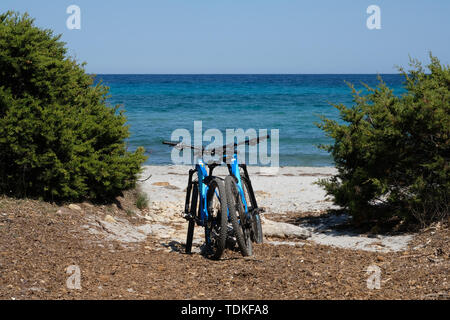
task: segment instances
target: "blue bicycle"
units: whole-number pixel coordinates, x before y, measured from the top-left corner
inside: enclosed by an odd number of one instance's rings
[[[190,169],[186,194],[184,214],[189,223],[186,244],[186,253],[191,253],[195,225],[203,226],[205,230],[205,239],[206,249],[204,253],[212,259],[220,259],[227,244],[237,242],[242,255],[247,256],[252,255],[252,242],[262,243],[263,239],[260,214],[263,210],[258,207],[249,175],[245,164],[238,164],[237,147],[242,144],[254,145],[270,136],[266,136],[207,150],[201,148],[170,141],[164,141],[163,144],[172,146],[180,150],[192,148],[199,159],[194,169]],[[223,163],[227,164],[230,175],[226,177],[225,182],[221,178],[213,176],[213,170]],[[201,158],[205,153],[212,156],[219,155],[219,151],[222,157],[219,162],[211,162],[206,165]],[[240,168],[243,172],[241,176]]]
[[[230,175],[225,178],[225,190],[227,197],[229,215],[237,242],[240,250],[243,256],[251,256],[253,249],[252,242],[259,243],[263,243],[263,234],[260,215],[264,210],[258,207],[256,199],[246,165],[244,164],[239,164],[237,154],[237,143],[233,147],[231,161],[227,162]],[[270,135],[245,141],[244,144],[254,145],[266,139],[270,138]]]
[[[189,223],[186,244],[186,253],[191,253],[195,224],[204,227],[205,231],[205,249],[203,253],[209,258],[214,259],[220,259],[226,246],[227,235],[228,231],[228,212],[225,188],[223,179],[213,176],[213,170],[220,164],[214,163],[206,165],[200,157],[194,168],[190,170],[186,195],[184,214]],[[170,145],[178,149],[193,149],[198,154],[202,154],[205,149],[182,144],[176,142],[164,141],[163,144]]]

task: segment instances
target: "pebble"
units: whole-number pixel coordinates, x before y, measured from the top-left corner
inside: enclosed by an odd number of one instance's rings
[[[70,204],[68,207],[69,209],[77,211],[82,211],[81,207],[75,204]]]
[[[110,215],[106,215],[104,219],[104,221],[111,223],[116,223],[117,221]]]

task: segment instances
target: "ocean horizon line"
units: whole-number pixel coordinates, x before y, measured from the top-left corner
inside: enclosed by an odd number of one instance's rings
[[[318,75],[322,76],[331,75],[356,75],[360,76],[369,75],[369,76],[374,75],[402,75],[399,73],[87,73],[90,75],[110,75],[114,76],[119,75],[127,75],[140,76],[138,75],[147,76],[216,76],[227,75],[234,76],[232,75],[239,76],[248,75],[252,76],[253,75],[278,76],[301,75],[311,76]]]

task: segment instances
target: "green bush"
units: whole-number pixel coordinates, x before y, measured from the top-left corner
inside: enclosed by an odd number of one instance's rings
[[[140,192],[137,194],[136,203],[136,207],[141,210],[143,210],[148,208],[149,200],[147,194],[142,192]]]
[[[118,195],[124,190],[134,187],[141,164],[145,161],[144,150],[140,147],[134,154],[126,151],[125,140],[129,135],[126,119],[118,107],[108,107],[106,101],[109,88],[101,84],[94,84],[93,76],[86,74],[84,66],[67,56],[65,45],[52,31],[39,29],[27,14],[21,15],[11,12],[0,15],[0,193],[18,196],[34,196],[52,200],[97,199],[109,199]]]
[[[450,71],[448,66],[442,66],[437,58],[430,55],[431,61],[426,72],[419,61],[411,60],[411,69],[407,72],[400,67],[400,71],[404,77],[406,93],[398,97],[381,81],[375,89],[366,86],[366,95],[356,91],[353,86],[354,105],[349,108],[343,105],[335,106],[340,112],[341,123],[323,118],[319,126],[334,140],[334,144],[321,147],[332,153],[339,174],[329,179],[321,180],[320,184],[324,187],[328,194],[334,196],[335,203],[347,209],[356,222],[366,222],[374,218],[379,218],[381,213],[387,217],[398,216],[410,221],[419,221],[424,224],[440,219],[449,217],[450,171],[449,161],[450,151]]]

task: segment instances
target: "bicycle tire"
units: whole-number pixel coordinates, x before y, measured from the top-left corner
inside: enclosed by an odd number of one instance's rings
[[[197,215],[198,192],[198,185],[197,183],[193,183],[192,187],[191,196],[191,204],[189,210],[190,216],[191,214],[191,219],[189,219],[188,229],[187,236],[185,252],[189,255],[192,251],[192,247],[195,224],[196,224],[195,218]]]
[[[243,256],[252,256],[252,245],[250,236],[250,232],[245,227],[245,213],[243,205],[236,184],[236,180],[234,176],[227,176],[225,179],[225,188],[227,196],[229,214],[239,248]],[[238,219],[238,214],[239,216],[239,222]]]
[[[253,214],[252,229],[252,241],[253,241],[258,244],[262,244],[264,242],[263,229],[262,231],[261,217],[259,213],[255,213]]]
[[[244,196],[248,207],[248,211],[253,213],[252,214],[252,224],[251,237],[252,241],[259,244],[263,243],[263,234],[260,214],[256,210],[255,204],[251,201],[250,195],[250,191],[249,186],[250,184],[247,178],[243,177],[241,179],[244,191]]]
[[[207,202],[207,207],[209,216],[205,226],[206,256],[211,259],[216,260],[220,259],[226,247],[227,229],[227,209],[228,207],[224,182],[219,178],[215,177],[208,183]],[[212,208],[214,199],[219,199],[219,206],[216,208]],[[216,192],[217,189],[218,195]]]

